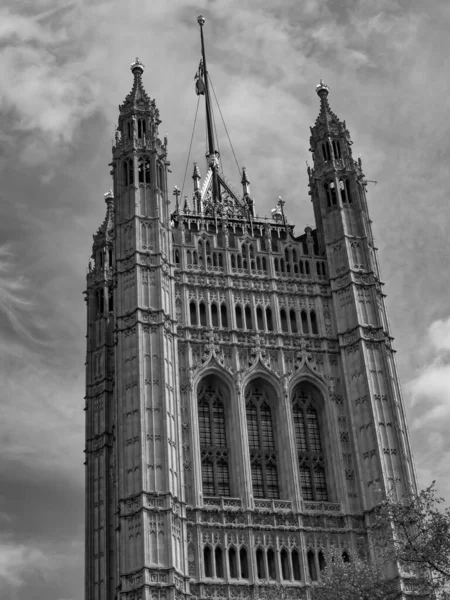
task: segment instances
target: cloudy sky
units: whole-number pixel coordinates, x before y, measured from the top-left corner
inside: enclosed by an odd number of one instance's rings
[[[0,597],[11,600],[83,600],[83,492],[85,308],[82,294],[93,235],[106,211],[102,195],[110,188],[109,164],[118,106],[132,86],[129,64],[138,55],[145,65],[144,82],[148,94],[156,99],[162,118],[161,134],[168,133],[172,174],[170,184],[182,186],[197,99],[192,85],[200,53],[197,14],[205,14],[210,75],[240,163],[247,166],[259,214],[268,213],[280,194],[286,201],[286,212],[300,234],[313,219],[306,183],[305,161],[309,160],[309,127],[319,113],[314,87],[321,77],[331,86],[330,101],[333,110],[346,121],[353,137],[355,156],[361,155],[367,178],[378,182],[369,184],[369,201],[386,289],[419,481],[423,487],[436,478],[441,493],[450,501],[449,465],[450,461],[450,333],[448,211],[450,140],[448,133],[450,80],[447,67],[450,4],[445,0],[424,3],[417,0],[226,0],[218,1],[144,0],[2,0],[0,11],[0,573]],[[226,148],[226,136],[217,122],[227,177],[239,187],[238,171]],[[196,157],[204,173],[204,132],[202,112],[190,162]],[[190,193],[191,163],[185,188]]]

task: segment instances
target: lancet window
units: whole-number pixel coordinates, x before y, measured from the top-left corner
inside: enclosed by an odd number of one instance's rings
[[[341,151],[340,144],[339,140],[333,140],[332,144],[333,146],[334,155],[335,159],[340,159],[341,157]]]
[[[138,138],[143,138],[147,131],[147,125],[145,119],[138,119]]]
[[[350,180],[348,179],[342,179],[342,177],[339,181],[339,185],[341,197],[343,203],[352,203],[352,198],[350,186]]]
[[[304,382],[295,387],[292,402],[294,425],[297,448],[302,497],[306,500],[321,501],[328,501],[328,496],[325,469],[325,459],[322,444],[318,409],[319,411],[320,394],[311,384]]]
[[[138,183],[150,183],[150,162],[149,158],[140,158],[138,161]]]
[[[123,162],[123,178],[124,186],[126,187],[130,185],[133,185],[134,181],[134,170],[133,159],[128,159]]]
[[[337,197],[336,186],[334,181],[324,182],[324,187],[327,199],[327,203],[328,207],[331,207],[337,205]]]
[[[201,460],[203,496],[230,496],[229,466],[229,454],[227,443],[226,423],[223,392],[221,386],[217,384],[216,378],[208,377],[200,384],[198,395],[198,414]]]
[[[266,390],[271,388],[264,381],[256,380],[249,384],[246,393],[246,406],[247,426],[250,454],[253,494],[255,498],[279,498],[279,490],[277,466],[277,455],[275,447],[274,427],[271,406]]]
[[[331,160],[331,149],[329,141],[325,141],[327,142],[322,143],[322,154],[325,162],[327,162]]]

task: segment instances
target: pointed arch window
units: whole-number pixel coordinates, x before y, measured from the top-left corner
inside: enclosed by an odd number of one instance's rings
[[[246,404],[247,426],[250,454],[253,494],[255,498],[279,498],[279,491],[277,467],[277,456],[275,448],[274,431],[272,417],[272,412],[267,394],[267,383],[256,380],[249,384],[246,394]]]
[[[218,309],[217,304],[213,303],[212,305],[211,303],[211,314],[212,326],[215,327],[219,327],[219,320]]]
[[[316,312],[312,310],[310,313],[311,325],[311,333],[317,335],[318,333],[318,328]]]
[[[280,319],[282,332],[286,332],[286,334],[289,330],[288,327],[288,323],[285,309],[281,309],[280,312]]]
[[[327,142],[322,143],[322,152],[325,163],[331,160],[331,154],[329,141],[325,141]]]
[[[138,161],[138,182],[140,183],[144,183],[144,159],[142,158],[141,157]]]
[[[258,330],[264,330],[264,322],[263,311],[261,307],[262,306],[258,306],[256,310],[257,322],[257,326]]]
[[[245,318],[246,328],[247,330],[251,330],[253,328],[252,325],[252,320],[251,309],[249,305],[245,306]]]
[[[304,500],[327,501],[328,497],[325,473],[325,459],[322,447],[318,410],[319,393],[311,384],[304,382],[296,387],[293,395],[292,406],[300,476],[301,490]]]
[[[351,204],[353,203],[353,199],[352,197],[350,180],[346,178],[345,183],[345,187],[348,203]]]
[[[150,160],[149,158],[145,158],[144,165],[145,184],[150,184]]]
[[[333,140],[332,144],[333,146],[334,155],[335,159],[340,159],[341,157],[341,151],[340,144],[339,140]]]
[[[208,378],[201,383],[198,395],[198,414],[202,475],[203,495],[208,496],[230,496],[229,470],[229,453],[227,445],[227,438],[225,414],[222,390],[212,378]]]
[[[309,328],[308,319],[306,311],[302,310],[304,311],[301,311],[301,317],[302,331],[304,334],[308,334],[309,332]]]
[[[236,327],[239,329],[243,329],[243,321],[242,310],[241,306],[237,305],[235,309],[236,321]]]
[[[191,301],[190,304],[190,322],[192,326],[196,326],[197,324],[197,316],[196,303],[193,301]]]
[[[161,164],[159,162],[157,165],[157,185],[160,190],[163,191],[164,176],[163,175],[163,168]]]
[[[290,313],[291,333],[296,333],[298,332],[297,325],[296,314],[294,309],[292,309],[291,308]]]
[[[221,326],[224,328],[228,328],[227,308],[225,304],[222,304],[221,307],[220,312],[221,310]]]
[[[269,331],[273,331],[273,327],[272,312],[271,308],[267,307],[266,310],[266,318],[267,328]]]
[[[146,133],[146,123],[145,119],[138,119],[138,138],[142,138]]]
[[[206,306],[205,306],[204,302],[200,302],[199,306],[200,320],[200,325],[203,326],[207,326]]]
[[[133,185],[134,181],[134,172],[133,159],[128,159],[123,162],[123,178],[125,188],[126,186]]]

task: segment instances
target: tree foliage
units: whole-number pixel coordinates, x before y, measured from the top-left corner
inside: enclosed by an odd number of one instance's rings
[[[401,596],[398,581],[394,579],[384,579],[382,568],[356,556],[350,556],[350,561],[345,561],[336,550],[331,550],[327,555],[327,564],[320,577],[320,582],[312,588],[311,596],[313,600],[360,600],[395,600]]]
[[[442,510],[441,506],[444,501],[436,495],[435,481],[428,487],[417,494],[412,492],[405,494],[400,500],[396,499],[395,488],[377,508],[374,521],[376,538],[383,543],[385,553],[397,560],[403,571],[412,575],[416,583],[416,590],[424,592],[432,590],[435,598],[447,598],[450,581],[450,507]]]

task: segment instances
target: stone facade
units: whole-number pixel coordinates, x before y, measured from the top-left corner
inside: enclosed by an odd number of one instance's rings
[[[308,170],[316,227],[297,237],[278,204],[270,219],[257,217],[246,172],[242,176],[243,194],[238,196],[220,175],[221,203],[213,203],[210,167],[203,183],[196,166],[192,200],[170,208],[167,179],[167,141],[158,138],[159,113],[142,86],[143,66],[137,60],[132,66],[135,84],[121,107],[112,162],[114,190],[106,195],[107,215],[96,235],[87,279],[86,448],[86,600],[167,600],[187,598],[303,598],[320,574],[330,544],[346,553],[370,554],[367,531],[371,510],[395,480],[400,491],[415,485],[410,446],[368,210],[361,161],[353,160],[348,129],[329,108],[327,86],[319,84],[320,113],[310,133],[314,167]]]

